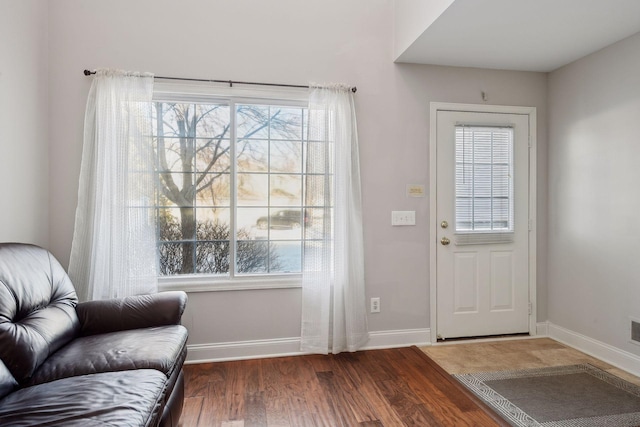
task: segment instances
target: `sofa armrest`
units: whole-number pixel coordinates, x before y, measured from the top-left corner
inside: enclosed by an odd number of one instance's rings
[[[81,327],[81,335],[87,335],[158,326],[173,325],[179,324],[187,302],[187,296],[185,292],[179,291],[171,291],[154,294],[131,296],[117,299],[90,301],[77,304],[76,310]]]

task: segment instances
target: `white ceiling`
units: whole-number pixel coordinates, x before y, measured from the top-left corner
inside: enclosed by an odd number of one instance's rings
[[[640,31],[640,0],[455,0],[408,48],[398,55],[396,62],[402,62],[499,69],[549,72]]]

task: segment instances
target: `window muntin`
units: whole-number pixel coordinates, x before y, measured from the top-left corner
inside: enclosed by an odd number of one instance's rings
[[[455,205],[456,219],[455,232],[462,234],[491,233],[512,233],[514,229],[513,153],[514,141],[514,133],[512,127],[494,127],[459,125],[455,128],[455,154],[456,158],[455,179]]]
[[[168,276],[201,274],[229,278],[240,276],[300,273],[302,269],[302,249],[312,223],[313,209],[306,209],[303,203],[304,186],[307,182],[304,170],[305,141],[307,113],[303,105],[254,102],[238,102],[230,98],[216,102],[155,102],[154,133],[158,179],[157,205],[159,243],[158,247],[161,275]]]

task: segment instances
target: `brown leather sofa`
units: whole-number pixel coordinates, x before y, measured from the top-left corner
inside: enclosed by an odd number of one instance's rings
[[[179,324],[187,299],[185,292],[167,292],[112,300],[78,303],[75,290],[65,271],[49,252],[36,246],[12,243],[0,243],[0,426],[177,426],[183,405],[184,387],[182,368],[186,355],[187,330]]]

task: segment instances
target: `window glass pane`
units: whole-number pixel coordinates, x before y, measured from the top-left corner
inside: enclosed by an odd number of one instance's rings
[[[269,140],[240,140],[237,145],[237,162],[238,172],[266,172],[269,168]]]
[[[176,241],[183,240],[183,233],[181,223],[180,209],[174,208],[158,208],[158,225],[159,231],[158,238],[162,241]],[[188,235],[187,239],[194,237]]]
[[[158,223],[160,240],[190,240],[195,238],[196,229],[195,224],[195,209],[191,207],[181,207],[179,208],[162,208],[158,209]]]
[[[195,123],[196,137],[201,138],[209,138],[219,140],[229,138],[230,130],[230,108],[228,105],[214,104],[194,104],[194,114],[187,117],[192,119]]]
[[[302,241],[295,241],[293,242],[274,242],[272,246],[272,258],[276,259],[272,259],[270,272],[275,273],[275,272],[286,273],[300,273],[302,268]],[[274,257],[273,253],[277,254]]]
[[[237,190],[238,206],[268,206],[269,182],[269,178],[267,174],[259,174],[239,173],[237,176]]]
[[[153,119],[154,131],[157,136],[169,138],[174,137],[183,137],[187,135],[195,135],[195,132],[191,134],[187,133],[187,128],[191,122],[189,120],[195,114],[195,105],[188,103],[155,102],[154,105]]]
[[[239,104],[236,109],[237,133],[237,139],[255,139],[268,138],[269,134],[269,120],[270,108],[267,106],[257,105]]]
[[[237,254],[236,261],[238,273],[268,273],[269,264],[271,255],[269,243],[264,241],[244,240],[237,240]]]
[[[197,208],[196,212],[198,231],[198,240],[229,240],[230,214],[230,208]],[[200,234],[200,228],[208,224],[214,224],[217,226],[226,227],[226,229],[215,230],[215,236],[208,235],[202,236]]]
[[[206,248],[225,247],[221,243],[229,238],[230,174],[230,106],[225,104],[207,104],[156,102],[154,114],[154,147],[156,154],[156,166],[158,170],[158,206],[163,207],[158,210],[159,256],[162,275],[193,274],[198,272],[219,273],[224,271],[210,267],[215,264]],[[199,245],[203,243],[217,241],[216,246],[211,244]],[[207,261],[207,266],[198,264]]]
[[[270,138],[273,140],[302,140],[302,108],[292,108],[273,106],[272,105],[270,113]]]
[[[469,233],[478,232],[513,232],[513,128],[456,126],[455,133],[455,142],[456,164],[455,177],[456,231]]]
[[[228,240],[221,241],[215,241],[197,242],[196,253],[196,273],[213,274],[223,274],[225,275],[229,273],[229,255],[230,245]]]
[[[159,254],[159,259],[160,275],[167,275],[190,274],[194,271],[183,271],[184,254],[189,253],[188,249],[192,247],[192,243],[186,242],[187,243],[179,242],[164,243],[160,243],[158,248]]]
[[[237,237],[239,239],[268,239],[268,225],[269,221],[268,214],[268,208],[241,208],[237,208],[236,226],[238,230]]]
[[[226,139],[219,139],[212,138],[208,139],[200,139],[196,141],[195,171],[203,173],[226,173],[230,172],[231,163],[230,158],[230,141]]]
[[[301,239],[301,231],[304,225],[301,208],[295,209],[289,209],[273,208],[270,210],[269,223],[269,227],[271,231],[270,236],[271,239]]]
[[[196,273],[219,274],[227,274],[229,271],[229,256],[231,231],[230,222],[230,209],[221,209],[217,208],[213,209],[196,209],[197,221],[196,267]]]
[[[302,201],[302,179],[301,175],[270,174],[270,205],[291,206],[300,206]]]
[[[227,173],[211,173],[199,175],[200,182],[198,184],[198,189],[196,201],[196,206],[221,207],[228,207],[231,203],[231,198],[230,175]]]
[[[181,206],[186,205],[193,205],[193,198],[185,198],[183,189],[186,187],[193,187],[195,184],[195,177],[193,173],[168,172],[159,174],[159,183],[161,186],[162,193],[168,199]]]
[[[180,162],[181,158],[180,151],[180,139],[161,135],[154,138],[154,148],[158,156],[157,161],[157,167],[161,170],[174,170],[178,171],[181,170],[181,166]]]
[[[297,173],[302,173],[302,143],[299,141],[276,141],[271,143],[270,158],[270,172]]]

